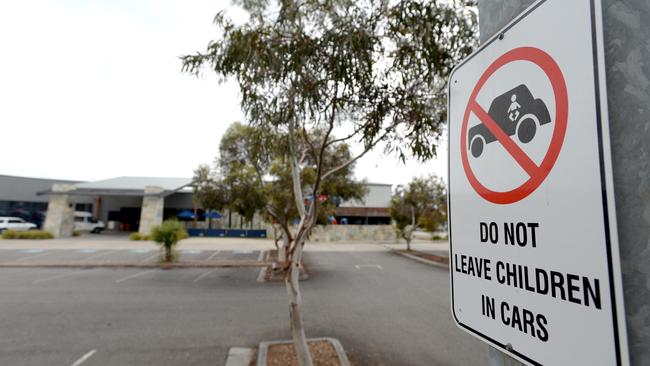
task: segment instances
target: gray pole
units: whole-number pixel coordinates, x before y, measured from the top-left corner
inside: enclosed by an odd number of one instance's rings
[[[650,2],[646,0],[602,0],[603,8],[609,117],[617,218],[630,358],[632,366],[650,366],[650,283]],[[530,0],[479,0],[480,41],[485,41],[534,1]],[[509,366],[520,364],[495,349],[489,349],[489,366]]]

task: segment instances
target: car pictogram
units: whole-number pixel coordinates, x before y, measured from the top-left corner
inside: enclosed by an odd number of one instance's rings
[[[541,99],[535,99],[526,85],[522,84],[500,95],[493,100],[490,106],[488,113],[500,128],[509,136],[517,135],[518,140],[522,143],[527,143],[533,140],[538,128],[543,125],[551,122],[550,115],[547,107]],[[481,123],[469,129],[468,134],[468,143],[469,149],[474,157],[477,158],[481,155],[485,146],[497,140],[496,138],[484,124]]]

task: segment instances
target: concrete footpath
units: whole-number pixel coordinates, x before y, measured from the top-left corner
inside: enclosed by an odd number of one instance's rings
[[[26,249],[85,249],[108,250],[149,250],[158,248],[157,244],[151,241],[130,241],[126,235],[111,235],[103,234],[95,235],[90,234],[79,237],[44,240],[30,240],[4,239],[0,240],[0,249],[11,249],[15,250]],[[176,248],[180,250],[251,250],[258,251],[276,249],[272,239],[220,238],[189,238],[181,241]],[[405,244],[397,244],[393,241],[389,242],[364,242],[357,241],[353,242],[308,242],[305,248],[306,251],[323,252],[359,252],[368,251],[372,252],[405,249]],[[449,245],[447,241],[434,241],[415,240],[412,245],[413,250],[428,251],[439,251],[448,252]]]

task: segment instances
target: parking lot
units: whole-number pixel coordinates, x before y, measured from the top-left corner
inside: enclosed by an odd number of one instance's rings
[[[0,249],[0,266],[5,265],[50,265],[63,264],[74,265],[120,263],[143,264],[152,264],[158,261],[160,254],[158,249],[153,247],[149,248],[119,249],[97,249],[93,248],[75,249],[57,249],[37,248],[15,249]],[[249,249],[229,250],[222,250],[182,249],[178,251],[180,261],[215,263],[226,261],[246,261],[261,260],[262,251]]]
[[[258,283],[259,268],[200,268],[167,270],[156,268],[96,269],[31,267],[0,269],[0,327],[3,331],[0,337],[0,364],[5,365],[205,365],[223,365],[229,348],[235,346],[253,347],[261,341],[290,338],[287,319],[286,291],[282,283]],[[449,312],[449,283],[447,270],[412,261],[389,252],[365,250],[344,252],[316,251],[306,252],[306,264],[310,270],[310,279],[303,282],[305,322],[308,336],[332,336],[341,340],[352,360],[363,365],[467,365],[484,363],[486,347],[456,327]],[[47,259],[86,260],[91,256],[149,261],[155,250],[86,250],[80,249],[8,250],[0,250],[0,261]],[[180,253],[188,258],[259,258],[259,250],[189,250]]]

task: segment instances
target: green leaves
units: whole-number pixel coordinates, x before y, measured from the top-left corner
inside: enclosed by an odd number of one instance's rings
[[[223,36],[209,44],[206,52],[183,57],[183,70],[196,74],[206,65],[223,79],[234,78],[240,86],[242,108],[250,124],[273,130],[283,130],[293,118],[307,131],[325,130],[334,122],[336,130],[344,124],[359,132],[350,138],[371,148],[380,140],[386,141],[387,150],[403,157],[411,155],[423,161],[435,156],[437,142],[445,122],[445,89],[446,79],[455,63],[469,53],[476,44],[476,5],[457,1],[401,0],[391,5],[385,0],[304,0],[298,1],[280,0],[273,4],[260,0],[240,0],[240,4],[251,13],[251,21],[236,27],[221,13],[214,19]]]
[[[154,241],[167,247],[172,247],[177,244],[177,242],[189,236],[188,235],[182,223],[176,220],[166,220],[160,225],[156,226],[152,229],[151,236]]]

